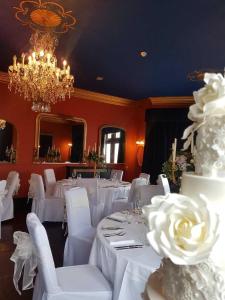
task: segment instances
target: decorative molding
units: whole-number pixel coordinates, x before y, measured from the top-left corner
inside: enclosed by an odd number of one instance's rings
[[[16,9],[15,17],[18,21],[22,23],[23,26],[28,26],[32,29],[36,31],[37,30],[45,32],[50,28],[52,33],[64,33],[73,28],[77,20],[71,15],[72,11],[65,11],[64,7],[58,3],[51,1],[42,2],[42,0],[24,0],[20,2],[19,7],[14,7],[15,11]]]
[[[113,105],[126,106],[134,106],[136,101],[124,98],[118,97],[100,93],[77,88],[75,88],[74,91],[73,96],[74,98],[87,100],[99,102]]]
[[[194,103],[194,101],[193,96],[178,96],[170,97],[172,96],[168,97],[152,97],[142,100],[143,106],[146,108],[166,108],[171,107],[177,108],[184,107],[188,107]]]
[[[105,94],[86,90],[77,88],[74,88],[74,93],[73,91],[72,97],[75,99],[87,100],[92,101],[113,105],[128,107],[141,108],[161,108],[172,107],[176,108],[183,107],[187,107],[191,105],[194,101],[192,96],[157,97],[151,97],[141,100],[137,100],[137,101],[129,99]],[[0,72],[0,83],[8,84],[9,80],[8,74],[4,72]]]

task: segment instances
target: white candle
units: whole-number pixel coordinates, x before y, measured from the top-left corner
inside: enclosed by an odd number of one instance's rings
[[[90,146],[89,144],[87,154],[89,155],[90,150]]]
[[[94,145],[94,150],[96,153],[96,142]]]
[[[174,142],[172,145],[172,161],[175,162],[176,158],[176,152],[177,144],[177,140],[175,137]]]

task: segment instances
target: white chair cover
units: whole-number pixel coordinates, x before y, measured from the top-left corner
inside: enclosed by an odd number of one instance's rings
[[[170,193],[170,188],[168,180],[165,174],[160,174],[158,177],[158,178],[157,182],[160,187],[161,187],[162,191],[162,195],[166,195],[166,194]]]
[[[1,180],[0,183],[0,192],[4,192],[6,187],[7,181],[5,180]]]
[[[161,195],[163,194],[162,187],[159,185],[145,185],[137,187],[137,191],[136,193],[138,201],[139,208],[140,207],[142,207],[151,203],[152,196],[153,197],[157,195]]]
[[[13,197],[18,190],[19,186],[20,186],[19,181],[19,175],[17,172],[13,171],[11,172],[9,172],[9,174],[7,178],[7,182],[6,187],[7,192],[5,196],[3,197],[2,202],[2,212],[1,217],[2,221],[8,220],[13,218],[14,216],[14,212]]]
[[[32,212],[35,212],[41,221],[42,222],[46,221],[55,222],[63,222],[64,218],[64,199],[62,198],[50,197],[46,198],[45,195],[44,186],[42,178],[42,176],[37,174],[32,174],[31,177],[30,182],[30,186],[29,190],[33,192]]]
[[[56,182],[56,179],[54,169],[45,169],[44,172],[44,178],[46,190],[46,197],[52,196],[53,194]]]
[[[18,193],[20,186],[20,184],[19,173],[15,171],[10,171],[7,177],[7,180],[6,189],[9,189],[10,184],[11,184],[14,179],[15,176],[18,176],[18,178],[15,189],[13,193],[13,196]]]
[[[113,169],[111,172],[110,178],[115,180],[122,181],[123,173],[125,171],[121,170]]]
[[[1,180],[0,183],[0,239],[1,237],[1,217],[3,210],[3,205],[2,201],[7,192],[6,188],[5,190],[6,186],[6,180]]]
[[[51,251],[47,235],[45,230],[35,214],[31,213],[27,215],[27,223],[28,229],[35,247],[38,259],[38,271],[39,271],[37,279],[35,283],[35,287],[33,296],[33,300],[91,300],[89,299],[98,300],[112,300],[112,295],[111,288],[106,280],[98,269],[89,265],[85,265],[72,267],[64,267],[55,269],[55,267]]]
[[[147,182],[145,178],[136,178],[132,180],[131,188],[128,195],[128,198],[123,198],[115,200],[113,204],[113,210],[114,212],[134,208],[138,206],[138,193],[137,189],[138,187],[143,185],[147,185]]]
[[[104,209],[99,207],[103,205],[102,203],[97,200],[99,200],[98,189],[98,179],[96,178],[83,178],[77,180],[77,185],[80,187],[84,187],[86,190],[88,195],[90,211],[91,211],[91,222],[94,227],[96,227],[98,223],[101,218],[100,212]]]
[[[146,179],[147,183],[148,185],[150,181],[150,174],[144,173],[140,173],[139,178],[143,178]]]
[[[19,231],[15,231],[13,235],[14,243],[15,244],[17,245],[15,251],[9,259],[15,263],[14,268],[13,282],[16,290],[21,296],[21,292],[18,285],[19,279],[23,273],[23,277],[22,290],[33,288],[33,280],[36,274],[37,263],[37,259],[35,251],[28,233]]]
[[[90,253],[92,244],[95,236],[96,230],[91,225],[90,211],[89,206],[89,202],[86,190],[83,188],[74,188],[65,192],[66,206],[67,212],[68,232],[68,236],[65,244],[64,255],[64,266],[77,265],[88,263]]]

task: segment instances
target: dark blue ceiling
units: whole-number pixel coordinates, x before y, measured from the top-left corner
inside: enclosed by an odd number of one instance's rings
[[[57,50],[57,56],[64,57],[69,60],[76,82],[77,87],[132,99],[141,99],[152,96],[183,96],[189,95],[203,83],[190,81],[187,78],[188,73],[201,69],[223,69],[225,62],[225,0],[191,0],[187,1],[173,0],[73,0],[59,1],[55,0],[67,9],[72,11],[77,20],[77,24],[73,30],[61,36]],[[31,33],[30,29],[21,25],[14,17],[13,6],[18,6],[20,0],[0,0],[0,70],[6,72],[14,54],[18,55],[29,48],[28,41]],[[138,55],[141,50],[148,51],[148,56],[143,58]],[[104,81],[96,81],[96,76],[104,76]]]

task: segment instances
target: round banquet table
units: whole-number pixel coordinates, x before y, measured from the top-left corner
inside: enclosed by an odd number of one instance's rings
[[[161,259],[154,251],[148,243],[146,236],[148,229],[143,220],[144,220],[142,216],[133,214],[125,215],[121,213],[117,213],[110,216],[119,217],[126,221],[122,223],[105,218],[98,224],[96,237],[93,244],[89,260],[89,263],[98,267],[112,286],[113,292],[113,300],[141,300],[144,289],[149,276],[153,272],[159,267]],[[115,245],[117,242],[126,244],[131,243],[135,245],[144,245],[140,248],[122,249],[116,250]],[[114,233],[119,231],[126,234],[122,236],[117,236],[105,237],[104,234]],[[124,228],[119,230],[111,230],[116,227]]]
[[[118,199],[123,198],[127,198],[128,196],[131,185],[129,182],[114,182],[110,180],[103,179],[85,178],[79,179],[68,179],[57,181],[54,191],[54,197],[64,198],[65,191],[70,189],[74,187],[85,187],[87,191],[89,200],[92,223],[95,226],[106,216],[112,213],[113,203]]]

